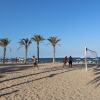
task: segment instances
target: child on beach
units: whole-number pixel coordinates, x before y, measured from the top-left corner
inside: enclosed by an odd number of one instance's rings
[[[68,61],[67,55],[64,59],[63,63],[63,67],[65,67]]]
[[[32,58],[33,63],[33,67],[37,67],[39,70],[38,64],[37,57],[36,59],[34,55]]]

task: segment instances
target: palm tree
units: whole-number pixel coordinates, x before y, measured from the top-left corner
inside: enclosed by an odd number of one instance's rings
[[[44,40],[44,39],[41,35],[37,34],[33,36],[32,39],[34,41],[37,43],[37,57],[39,63],[39,48],[40,42]]]
[[[55,55],[56,51],[55,48],[58,43],[58,42],[61,40],[57,38],[59,37],[54,36],[53,37],[49,37],[48,40],[51,44],[53,47],[53,63],[55,63]]]
[[[28,48],[32,42],[31,41],[31,40],[27,38],[25,40],[24,38],[20,40],[19,43],[20,45],[25,47],[25,65],[27,62],[27,58]]]
[[[1,45],[4,49],[2,50],[4,51],[3,54],[3,63],[5,63],[6,53],[7,47],[10,42],[8,39],[9,38],[3,38],[5,39],[0,39],[0,47]]]

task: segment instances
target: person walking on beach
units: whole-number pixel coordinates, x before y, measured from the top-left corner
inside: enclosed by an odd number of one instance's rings
[[[32,58],[33,63],[33,67],[37,67],[39,70],[37,58],[34,56]]]
[[[63,61],[63,67],[65,67],[68,61],[68,60],[67,56],[66,56]]]
[[[16,65],[18,62],[18,58],[16,56],[16,60],[15,58],[16,61]]]
[[[73,60],[71,56],[70,56],[68,60],[69,66],[71,69],[72,67],[72,62]]]
[[[18,61],[20,64],[21,59],[19,56]]]

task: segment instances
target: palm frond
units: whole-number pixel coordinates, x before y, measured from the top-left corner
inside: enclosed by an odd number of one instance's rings
[[[54,47],[57,43],[58,45],[58,42],[61,40],[57,38],[59,37],[53,36],[55,37],[50,37],[47,39]]]
[[[11,41],[7,39],[9,38],[3,38],[5,39],[0,39],[0,46],[4,46],[3,47],[8,45],[10,42]]]
[[[32,38],[32,40],[38,43],[39,43],[44,40],[45,40],[41,35],[37,34],[35,34]]]
[[[23,46],[28,46],[32,43],[31,40],[32,39],[25,38],[27,39],[22,38],[24,39],[21,39],[18,43]]]

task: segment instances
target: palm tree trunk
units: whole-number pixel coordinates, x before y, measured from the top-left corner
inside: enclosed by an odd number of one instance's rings
[[[5,63],[6,53],[6,47],[4,45],[4,52],[3,56],[4,54],[3,59],[3,63]]]
[[[55,63],[55,46],[53,46],[53,63]]]
[[[37,57],[39,63],[39,43],[37,43]]]
[[[25,65],[27,62],[27,55],[28,47],[26,45],[25,50]]]

